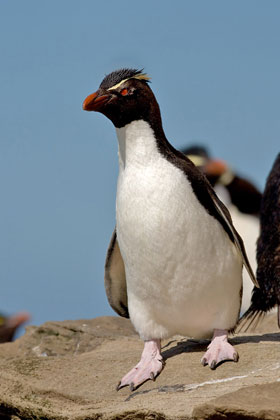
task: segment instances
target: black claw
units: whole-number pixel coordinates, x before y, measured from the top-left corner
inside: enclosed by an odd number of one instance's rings
[[[150,379],[153,381],[155,381],[155,376],[153,372],[151,372],[150,375]]]
[[[130,387],[130,391],[133,392],[135,388],[134,387],[134,383],[132,382],[129,387]]]
[[[208,363],[206,358],[204,358],[201,360],[201,364],[204,366],[206,366]]]
[[[216,367],[216,360],[213,360],[211,363],[210,367],[213,371]]]
[[[119,381],[118,385],[116,387],[116,391],[119,391],[121,388],[121,381]]]
[[[238,353],[234,353],[233,357],[233,361],[236,362],[238,362],[239,358],[239,357]]]

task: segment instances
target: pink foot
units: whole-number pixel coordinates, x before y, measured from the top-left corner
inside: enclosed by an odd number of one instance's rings
[[[119,391],[122,387],[129,386],[131,391],[133,391],[138,387],[149,379],[154,380],[159,375],[163,368],[164,362],[160,352],[161,348],[160,340],[150,340],[145,342],[140,362],[122,378],[117,387]]]
[[[228,334],[226,330],[222,330],[216,329],[213,336],[211,343],[208,347],[206,352],[201,360],[201,362],[204,366],[208,364],[211,369],[216,369],[217,365],[224,361],[231,360],[237,362],[239,357],[237,352],[232,345],[228,343],[227,338]]]

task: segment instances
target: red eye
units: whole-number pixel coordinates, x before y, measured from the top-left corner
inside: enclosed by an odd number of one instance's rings
[[[120,93],[121,93],[122,96],[126,96],[128,94],[128,90],[125,88],[123,89],[122,89]]]

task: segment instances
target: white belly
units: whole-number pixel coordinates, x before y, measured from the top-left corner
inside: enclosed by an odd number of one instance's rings
[[[197,338],[210,336],[214,328],[230,329],[234,326],[239,315],[242,264],[240,256],[220,225],[198,202],[186,177],[181,171],[157,153],[146,165],[126,162],[125,166],[120,168],[117,196],[117,236],[126,271],[129,313],[134,326],[143,339],[161,338],[177,334],[192,336]]]

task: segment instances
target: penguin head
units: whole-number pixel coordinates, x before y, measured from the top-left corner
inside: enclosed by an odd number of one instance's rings
[[[202,145],[197,144],[199,145],[193,145],[186,147],[182,149],[182,153],[188,157],[195,165],[197,167],[204,172],[205,170],[205,166],[206,166],[210,159],[210,155],[207,148]]]
[[[155,108],[159,108],[153,93],[148,84],[150,79],[142,70],[130,69],[121,69],[111,73],[104,78],[97,91],[87,97],[83,103],[83,109],[87,111],[95,111],[100,112],[112,121],[115,126],[119,128],[124,126],[135,120],[143,119],[149,122],[151,114],[155,115]]]
[[[182,150],[182,153],[186,155],[206,176],[212,185],[214,187],[217,183],[224,184],[223,179],[232,179],[232,173],[226,162],[220,159],[215,159],[211,158],[208,149],[201,145],[192,145]],[[231,174],[227,178],[226,174]]]

